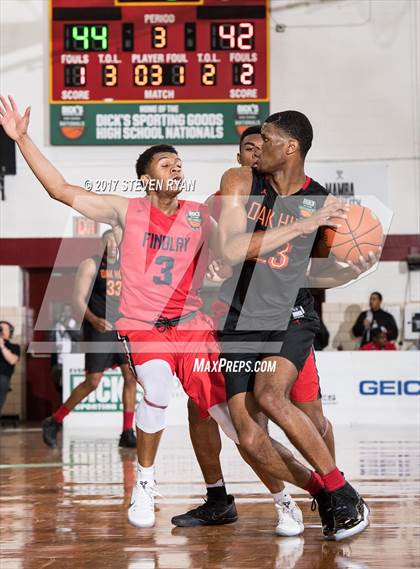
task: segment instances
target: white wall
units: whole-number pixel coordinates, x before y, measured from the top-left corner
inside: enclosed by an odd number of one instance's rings
[[[419,273],[411,273],[409,286],[407,286],[408,270],[405,262],[384,262],[379,264],[373,272],[367,274],[355,282],[342,287],[327,291],[327,301],[332,302],[345,302],[350,303],[356,299],[363,303],[367,304],[370,293],[376,290],[380,290],[384,297],[384,301],[388,303],[397,303],[403,300],[412,301],[420,299],[420,284]],[[391,283],[388,278],[392,273]]]
[[[418,2],[409,0],[348,0],[320,4],[315,0],[307,5],[289,0],[272,0],[272,20],[289,26],[284,33],[271,32],[271,111],[289,108],[303,110],[313,121],[316,140],[309,156],[310,161],[373,162],[387,164],[390,206],[395,211],[391,233],[419,233],[419,149],[420,101],[418,81],[419,44],[415,34],[420,28]],[[82,184],[85,179],[134,176],[134,164],[141,147],[50,147],[48,141],[48,2],[44,0],[2,0],[0,4],[1,92],[14,94],[19,105],[32,105],[31,135],[70,182]],[[18,176],[6,178],[7,201],[2,204],[0,237],[71,236],[71,213],[67,208],[48,199],[19,156]],[[216,190],[221,173],[233,163],[236,151],[234,146],[182,147],[187,175],[199,179],[199,194],[206,196]],[[386,263],[381,269],[381,279],[373,288],[380,288],[386,296],[401,300],[405,276],[397,263]],[[334,297],[344,294],[348,299],[372,288],[367,282],[349,291],[328,293]],[[5,302],[11,303],[16,300],[12,294]]]
[[[0,266],[0,309],[5,306],[18,306],[22,304],[23,296],[22,275],[20,267],[16,266]]]

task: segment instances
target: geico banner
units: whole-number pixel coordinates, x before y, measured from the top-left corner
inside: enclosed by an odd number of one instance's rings
[[[418,424],[420,420],[420,373],[419,352],[317,352],[316,358],[321,382],[322,399],[325,413],[334,423],[346,425],[355,424],[388,424],[390,417],[395,424]],[[65,426],[115,427],[120,428],[121,424],[123,379],[119,370],[108,370],[97,389],[81,402],[65,420]],[[84,380],[84,356],[79,354],[68,354],[64,357],[63,368],[63,400],[67,399],[71,391]],[[178,425],[187,424],[187,398],[178,380],[174,379],[172,400],[168,410],[167,425]],[[142,390],[138,386],[137,401],[142,398]]]
[[[321,382],[322,399],[325,413],[335,424],[389,424],[390,419],[396,424],[418,424],[420,420],[420,363],[419,352],[410,351],[407,352],[323,352],[316,355]]]

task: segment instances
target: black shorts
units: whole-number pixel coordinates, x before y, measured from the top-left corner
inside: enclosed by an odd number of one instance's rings
[[[226,385],[227,399],[239,393],[252,392],[254,388],[255,376],[255,364],[265,358],[272,356],[281,356],[293,363],[299,373],[302,370],[311,351],[315,335],[319,327],[319,319],[317,314],[311,311],[300,318],[290,319],[287,330],[279,331],[257,331],[231,332],[224,330],[218,333],[222,351],[220,358],[224,358],[226,362],[221,368],[225,377]]]
[[[88,343],[93,342],[104,344],[104,349],[97,353],[91,353],[89,350],[85,355],[85,367],[86,373],[96,373],[103,372],[107,369],[117,367],[127,363],[127,359],[121,342],[118,340],[117,332],[113,330],[104,333],[100,333],[92,327],[84,326],[83,333],[84,341]],[[109,343],[109,349],[106,348]]]

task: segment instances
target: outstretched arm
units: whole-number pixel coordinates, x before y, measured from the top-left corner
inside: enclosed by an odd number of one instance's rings
[[[114,226],[124,222],[128,199],[118,196],[104,196],[89,192],[81,187],[69,184],[60,173],[47,159],[27,134],[30,116],[30,107],[28,107],[22,117],[13,98],[9,96],[9,103],[5,98],[0,96],[1,103],[0,108],[0,123],[9,137],[16,142],[25,160],[37,178],[52,198],[72,207],[85,216],[100,222],[108,223]]]
[[[283,226],[263,231],[258,231],[251,233],[247,233],[247,217],[246,206],[252,183],[252,170],[247,167],[229,169],[223,176],[221,183],[222,207],[219,222],[219,241],[224,260],[233,265],[245,260],[269,253],[302,235],[310,235],[322,225],[336,227],[336,223],[329,221],[330,217],[344,217],[345,206],[334,199],[326,199],[326,205],[308,218]]]

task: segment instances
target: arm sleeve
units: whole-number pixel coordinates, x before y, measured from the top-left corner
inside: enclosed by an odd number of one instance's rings
[[[17,344],[12,343],[8,346],[10,350],[10,351],[17,356],[20,357],[21,353],[20,346]]]
[[[360,313],[354,325],[353,324],[352,332],[355,337],[360,337],[363,335],[364,329],[363,321],[364,321],[366,317],[366,313],[365,311]]]
[[[397,339],[398,335],[398,328],[394,318],[390,313],[388,316],[388,321],[386,326],[388,331],[388,338],[389,340],[393,340]]]

